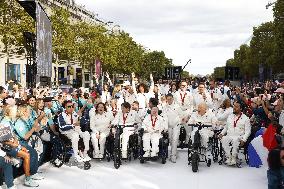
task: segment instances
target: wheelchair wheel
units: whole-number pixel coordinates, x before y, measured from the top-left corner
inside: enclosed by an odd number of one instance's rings
[[[141,164],[144,164],[145,162],[144,158],[141,158],[140,161]]]
[[[193,153],[191,159],[192,170],[193,172],[197,172],[198,170],[199,157],[198,153]]]
[[[117,170],[119,168],[121,164],[120,161],[121,160],[115,159],[114,162],[114,166]]]
[[[30,138],[29,142],[28,143],[29,145],[37,151],[38,155],[38,160],[40,160],[40,158],[43,152],[43,142],[41,138],[37,135],[32,135]]]
[[[211,165],[211,159],[208,159],[207,163],[207,167],[210,167]]]
[[[91,165],[89,161],[85,162],[84,163],[84,170],[89,170],[91,167]]]
[[[165,164],[166,162],[166,157],[164,155],[162,158],[162,164]]]
[[[117,170],[120,166],[121,164],[120,151],[119,153],[120,149],[115,149],[114,152],[114,166]]]
[[[58,140],[56,140],[56,144],[53,144],[52,147],[51,154],[52,152],[51,156],[53,159],[52,158],[51,162],[54,166],[59,168],[60,167],[65,163],[66,159],[66,147],[63,141],[58,138]]]

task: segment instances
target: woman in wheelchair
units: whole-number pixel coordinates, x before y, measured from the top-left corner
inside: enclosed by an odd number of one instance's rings
[[[24,172],[26,177],[24,183],[24,185],[31,187],[36,187],[40,185],[33,180],[40,180],[44,178],[38,175],[37,176],[38,164],[38,156],[36,151],[30,146],[28,144],[24,139],[28,139],[33,132],[39,132],[40,128],[37,123],[31,128],[31,131],[29,131],[25,134],[24,132],[27,131],[27,126],[25,123],[29,118],[30,115],[27,106],[22,106],[18,107],[18,113],[20,117],[14,125],[14,121],[16,117],[17,111],[17,107],[9,105],[5,107],[4,113],[5,117],[1,122],[4,126],[10,127],[14,132],[18,134],[19,141],[16,136],[15,136],[8,141],[4,142],[4,148],[8,156],[15,158],[23,159],[23,164]],[[21,163],[18,161],[17,166]],[[24,138],[19,138],[21,136]],[[15,164],[17,160],[15,159]]]
[[[206,149],[206,155],[207,159],[210,159],[211,157],[211,151],[207,151],[209,139],[212,137],[213,137],[214,133],[213,129],[215,129],[217,121],[217,119],[213,113],[208,109],[206,104],[204,103],[202,103],[198,105],[198,110],[195,112],[193,112],[188,122],[188,124],[196,124],[200,123],[202,127],[202,125],[204,125],[213,126],[211,127],[205,127],[200,129],[200,131],[197,127],[193,127],[193,129],[191,133],[191,140],[194,146],[195,142],[195,132],[199,130],[201,146],[202,147],[205,149]]]
[[[158,156],[159,148],[159,142],[161,137],[162,139],[162,131],[166,131],[168,129],[166,125],[163,123],[165,123],[164,118],[158,115],[158,111],[159,111],[158,107],[152,107],[151,112],[151,114],[146,116],[142,124],[142,128],[144,131],[143,138],[142,136],[143,142],[143,147],[144,153],[143,157],[156,157]],[[151,145],[152,143],[152,147]]]
[[[219,136],[219,138],[220,138],[226,155],[226,159],[227,159],[225,163],[228,165],[236,165],[237,163],[237,157],[239,146],[244,146],[244,145],[251,133],[251,126],[249,118],[243,113],[242,112],[241,108],[241,104],[235,101],[233,109],[233,114],[229,115],[227,122],[223,130]]]
[[[121,154],[123,159],[126,159],[127,157],[127,151],[128,147],[129,137],[134,134],[135,129],[134,127],[136,123],[139,123],[139,117],[136,111],[132,110],[131,111],[131,106],[128,102],[124,102],[121,106],[121,111],[117,112],[117,113],[113,121],[112,120],[112,125],[118,125],[123,126],[123,131],[121,135]]]
[[[58,118],[59,130],[59,131],[69,139],[71,140],[73,150],[74,154],[74,158],[79,162],[84,162],[89,161],[92,159],[88,156],[87,152],[89,151],[89,147],[90,135],[87,131],[83,132],[81,130],[80,125],[79,118],[78,114],[74,111],[74,106],[73,101],[69,100],[65,102],[65,111],[60,114]],[[84,150],[83,154],[80,153],[78,148],[79,142],[79,137],[83,137],[84,146]]]
[[[109,134],[111,120],[112,122],[114,118],[112,113],[107,111],[106,105],[101,102],[97,104],[96,108],[92,108],[90,111],[90,127],[92,131],[91,137],[93,146],[94,148],[93,157],[96,158],[103,158],[104,156],[106,139]]]

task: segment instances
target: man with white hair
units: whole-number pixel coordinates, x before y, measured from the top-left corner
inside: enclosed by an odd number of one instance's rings
[[[196,124],[200,123],[202,125],[212,125],[212,127],[206,127],[202,128],[199,132],[201,136],[201,146],[207,148],[208,146],[209,138],[213,137],[214,133],[213,130],[217,123],[217,119],[213,113],[211,112],[213,111],[209,111],[207,105],[203,102],[199,104],[197,108],[197,111],[192,114],[188,122],[190,124]],[[192,132],[191,135],[191,139],[193,143],[196,142],[194,139],[195,134],[198,129],[197,127],[194,127]],[[211,157],[211,152],[207,151],[206,152],[207,159]]]

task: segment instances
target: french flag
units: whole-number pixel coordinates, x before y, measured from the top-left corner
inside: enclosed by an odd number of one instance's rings
[[[263,128],[256,132],[255,137],[251,142],[248,147],[248,151],[249,165],[250,167],[254,167],[258,168],[262,166],[268,167],[267,160],[267,159],[269,151],[277,147],[277,142],[275,138],[276,130],[276,129],[271,123],[266,130]]]

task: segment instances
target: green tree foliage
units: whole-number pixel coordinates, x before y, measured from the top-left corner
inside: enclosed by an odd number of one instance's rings
[[[241,75],[244,79],[248,79],[257,78],[258,76],[259,65],[261,65],[268,70],[271,68],[274,75],[284,72],[284,0],[277,0],[273,9],[274,13],[274,21],[265,23],[253,28],[253,36],[250,45],[241,45],[240,48],[234,51],[234,58],[228,60],[226,63],[227,66],[233,66],[240,67]]]
[[[16,53],[19,54],[23,53],[23,45],[24,43],[23,32],[28,31],[34,32],[34,24],[35,24],[33,20],[16,1],[12,0],[1,0],[0,3],[0,34],[1,32],[0,39],[3,44],[4,44],[2,50],[0,46],[0,50],[8,55]]]
[[[116,32],[107,28],[106,25],[98,24],[91,24],[71,18],[71,13],[67,10],[62,8],[54,7],[52,9],[52,15],[49,15],[52,23],[53,33],[52,39],[53,43],[52,49],[54,54],[56,54],[59,60],[72,61],[78,61],[82,66],[87,67],[94,66],[95,59],[99,59],[102,63],[103,72],[104,71],[111,73],[129,74],[133,72],[143,78],[149,77],[150,73],[153,73],[160,77],[164,72],[164,68],[172,65],[171,59],[166,58],[165,53],[156,51],[151,52],[145,50],[143,46],[134,41],[130,34],[121,30]],[[0,3],[0,31],[1,33],[0,40],[4,45],[4,49],[1,51],[13,53],[12,50],[19,50],[20,46],[23,50],[23,31],[30,31],[34,32],[34,21],[15,0],[2,0]]]

